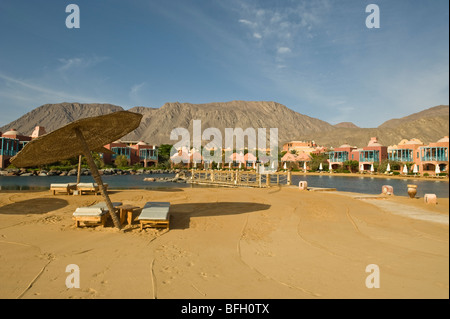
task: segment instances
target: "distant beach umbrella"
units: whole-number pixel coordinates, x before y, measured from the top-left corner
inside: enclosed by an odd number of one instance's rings
[[[256,169],[256,166],[254,161],[253,164],[253,169]]]
[[[81,119],[68,124],[52,132],[32,140],[15,156],[11,159],[11,163],[17,167],[28,167],[49,164],[78,156],[82,153],[86,158],[88,163],[93,177],[99,187],[101,193],[104,198],[115,226],[120,229],[121,227],[120,222],[102,181],[100,174],[92,156],[91,151],[104,150],[103,146],[112,143],[135,129],[139,126],[142,118],[141,114],[125,111],[120,111],[104,115]]]
[[[306,173],[307,167],[306,162],[304,162],[303,168]]]
[[[218,162],[217,165],[217,169],[220,169],[220,162]]]
[[[242,166],[242,162],[239,162],[239,168],[240,170]]]
[[[362,163],[360,166],[360,171],[364,171],[364,166]]]
[[[374,172],[374,166],[372,162],[370,170],[372,172]]]
[[[323,170],[322,162],[321,164],[320,162],[319,169],[319,170]]]
[[[418,173],[418,168],[417,164],[414,164],[413,173],[416,173],[414,174]]]
[[[287,168],[286,161],[284,164],[284,167],[283,167],[285,171]]]
[[[436,174],[440,174],[441,173],[440,169],[439,164],[436,164],[435,172]]]
[[[404,164],[403,173],[407,174],[408,173],[408,169],[406,164],[405,166]]]
[[[275,167],[275,162],[273,161],[271,165],[271,168],[274,169]]]
[[[386,170],[388,172],[392,171],[391,170],[390,165],[388,162]]]

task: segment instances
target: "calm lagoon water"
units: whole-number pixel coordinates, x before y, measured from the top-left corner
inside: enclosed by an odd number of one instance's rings
[[[341,176],[325,175],[303,176],[295,175],[291,178],[294,185],[298,185],[299,181],[307,181],[308,186],[315,187],[335,188],[339,191],[354,192],[368,194],[380,194],[383,185],[391,185],[394,190],[394,194],[398,196],[408,196],[407,191],[407,184],[413,184],[417,185],[417,196],[421,197],[425,194],[429,193],[436,194],[438,198],[449,198],[449,183],[445,181],[431,180],[409,179],[392,179],[386,178]]]
[[[402,196],[407,196],[407,184],[414,184],[418,186],[416,195],[420,197],[427,193],[432,193],[442,198],[449,198],[449,182],[440,181],[413,179],[388,179],[369,177],[353,177],[326,175],[293,175],[292,178],[293,185],[298,185],[299,181],[307,181],[309,187],[316,187],[335,188],[340,191],[354,192],[368,194],[380,194],[383,185],[389,185],[393,186],[395,195]],[[10,176],[0,176],[0,190],[48,190],[51,183],[63,183],[76,182],[76,176],[60,176],[45,177],[33,176],[26,177]],[[147,182],[142,179],[151,175],[104,175],[102,178],[104,182],[109,184],[109,189],[143,189],[201,187],[203,186],[193,185],[186,183],[160,182]],[[92,182],[94,181],[92,176],[81,176],[81,182]],[[175,174],[158,174],[150,176],[155,177],[173,177]]]

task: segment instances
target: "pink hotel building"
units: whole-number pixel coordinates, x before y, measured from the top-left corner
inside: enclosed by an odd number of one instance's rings
[[[342,166],[345,161],[350,160],[355,160],[359,162],[360,170],[368,171],[373,163],[380,163],[384,160],[394,161],[404,163],[411,163],[417,165],[419,174],[429,173],[431,175],[435,174],[436,166],[439,166],[439,171],[448,173],[449,165],[449,158],[448,154],[449,144],[449,136],[445,137],[436,142],[425,145],[415,140],[408,141],[393,148],[389,148],[380,144],[376,137],[371,138],[367,146],[361,149],[345,144],[329,152],[329,164],[331,169],[336,169]]]

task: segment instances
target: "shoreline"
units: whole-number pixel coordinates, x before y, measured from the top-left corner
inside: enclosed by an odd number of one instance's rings
[[[421,176],[390,175],[380,174],[373,174],[367,173],[369,174],[351,173],[330,173],[326,172],[322,173],[316,172],[311,172],[306,173],[300,172],[292,172],[293,175],[304,175],[331,176],[354,177],[373,178],[396,179],[404,179],[423,180],[438,181],[449,182],[449,177],[437,177],[431,176],[427,177]]]
[[[374,173],[375,174],[365,173],[364,174],[358,173],[341,173],[319,172],[313,172],[291,171],[291,175],[330,176],[355,177],[360,177],[392,179],[402,179],[425,180],[449,182],[449,176],[431,176],[397,175],[390,175]],[[135,175],[147,175],[170,174],[177,174],[181,172],[187,173],[191,173],[191,169],[143,169],[137,170],[129,169],[125,170],[117,169],[106,169],[100,170],[100,174],[106,176]],[[26,173],[26,175],[18,175],[18,169],[13,173],[4,170],[0,171],[0,176],[16,176],[14,177],[26,176],[55,177],[76,176],[77,174],[74,170],[68,171],[64,174],[59,173],[54,175],[47,175],[47,173],[51,171],[45,171],[45,175],[39,176],[39,173],[34,174]],[[88,169],[82,169],[82,176],[90,176],[90,173]],[[287,171],[278,171],[273,174],[287,174]],[[200,172],[204,170],[196,170]],[[228,170],[220,170],[224,172]],[[242,172],[246,172],[244,169]],[[234,169],[233,171],[238,171]]]

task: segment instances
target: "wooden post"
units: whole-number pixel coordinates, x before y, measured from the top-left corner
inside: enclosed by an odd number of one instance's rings
[[[262,174],[258,173],[258,183],[260,189],[262,186]]]
[[[74,129],[81,145],[89,166],[91,170],[92,175],[94,179],[98,185],[101,193],[105,201],[115,226],[120,230],[121,226],[120,222],[115,212],[115,210],[104,186],[98,170],[92,157],[91,152],[87,143],[82,133],[78,127]]]
[[[81,183],[80,182],[81,174],[81,169],[82,155],[79,155],[78,171],[77,172],[77,184]]]
[[[279,174],[281,173],[277,173],[277,187],[279,184]]]
[[[288,171],[287,178],[287,184],[288,186],[291,185],[291,171]]]
[[[266,185],[269,186],[270,186],[270,174],[266,174]]]

